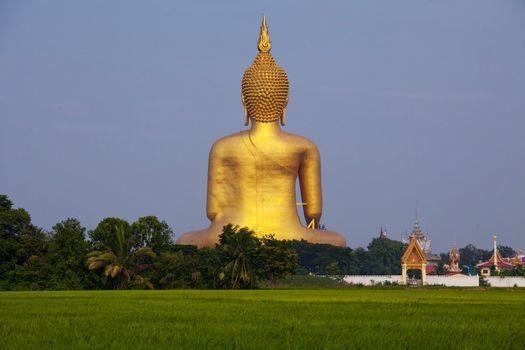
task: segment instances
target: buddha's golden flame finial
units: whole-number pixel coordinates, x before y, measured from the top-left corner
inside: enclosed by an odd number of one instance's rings
[[[271,49],[271,43],[265,16],[263,16],[262,22],[260,30],[260,34],[258,44],[258,48],[259,52],[269,52]]]
[[[259,52],[255,58],[251,66],[245,70],[242,81],[242,91],[241,96],[242,102],[245,108],[245,125],[248,126],[250,118],[258,122],[268,123],[276,121],[280,119],[282,125],[284,125],[285,115],[285,110],[288,100],[288,94],[289,82],[285,71],[275,61],[270,52],[271,47],[271,43],[266,22],[266,17],[263,15],[258,44],[258,48]]]

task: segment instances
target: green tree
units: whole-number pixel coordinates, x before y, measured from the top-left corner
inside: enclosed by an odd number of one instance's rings
[[[37,290],[46,288],[49,271],[45,264],[45,257],[47,250],[47,243],[48,237],[44,230],[32,225],[29,213],[22,208],[13,209],[13,204],[7,195],[0,195],[0,289],[26,289]]]
[[[462,248],[459,249],[460,257],[460,267],[466,266],[475,267],[479,261],[484,261],[489,259],[491,254],[488,250],[479,249],[472,244],[469,244]]]
[[[253,231],[250,231],[247,227],[241,228],[229,224],[224,227],[222,232],[219,237],[219,248],[222,252],[226,260],[226,264],[224,267],[224,271],[229,278],[231,289],[242,287],[255,287],[254,271],[255,253],[260,244]]]
[[[120,218],[114,217],[107,217],[100,222],[95,229],[89,232],[89,235],[93,249],[98,250],[103,250],[109,247],[117,247],[120,243],[116,240],[118,239],[117,230],[120,229],[124,240],[134,246],[134,239],[132,231],[131,233],[131,228],[128,222]]]
[[[298,273],[310,273],[323,275],[328,274],[343,275],[355,273],[356,269],[355,258],[352,253],[352,249],[345,247],[339,247],[328,244],[316,244],[303,240],[295,240],[291,242],[291,247],[297,251],[299,264]]]
[[[401,274],[401,263],[400,261],[406,247],[402,242],[388,239],[374,238],[368,246],[368,250],[365,259],[363,268],[366,272],[366,274],[375,275],[384,275]]]
[[[97,250],[90,253],[87,262],[88,267],[90,270],[104,268],[104,275],[115,280],[114,289],[123,289],[129,286],[130,282],[138,288],[153,288],[153,286],[147,279],[143,277],[138,273],[152,266],[152,259],[156,255],[150,248],[146,247],[135,249],[132,247],[134,242],[128,226],[126,230],[124,223],[117,224],[113,229],[109,229],[104,221],[104,233],[109,235],[104,235],[104,250]],[[110,234],[114,234],[113,238]]]
[[[517,266],[514,271],[514,275],[517,276],[525,277],[525,266],[523,265],[519,265],[521,266]]]
[[[256,255],[256,275],[261,279],[269,281],[272,286],[276,285],[277,280],[291,276],[296,270],[298,266],[297,252],[291,247],[291,242],[289,241],[276,240],[273,235],[267,235],[260,238],[260,244],[258,247]]]
[[[512,269],[504,269],[497,271],[493,269],[491,269],[491,275],[496,276],[507,277],[514,276],[518,276],[525,277],[525,266],[521,265],[519,265]]]
[[[2,240],[20,237],[26,230],[31,228],[31,221],[29,213],[22,208],[14,209],[13,204],[7,195],[0,195],[0,239]]]
[[[360,275],[366,275],[368,272],[368,268],[366,264],[367,252],[363,247],[357,247],[352,253],[353,256],[355,261],[356,267],[356,273]]]
[[[22,208],[13,209],[13,204],[6,195],[0,195],[0,272],[5,272],[14,268],[18,264],[26,263],[28,258],[34,255],[39,256],[44,253],[46,236],[44,231],[32,225],[29,213]]]
[[[184,288],[201,288],[202,286],[201,274],[197,267],[197,253],[186,254],[181,250],[174,252],[162,252],[157,258],[155,262],[151,280],[160,288],[165,289]]]
[[[223,253],[222,248],[217,246],[213,248],[209,247],[200,248],[197,252],[197,267],[200,274],[201,281],[199,285],[203,288],[207,288],[218,289],[227,288],[228,284],[225,278],[225,273],[224,268],[227,263],[227,256]]]
[[[37,258],[42,258],[46,255],[47,251],[47,246],[48,236],[44,230],[33,225],[31,225],[28,229],[24,230],[24,231],[19,237],[20,246],[16,253],[19,262],[26,263],[31,259]]]
[[[196,246],[192,246],[169,244],[161,253],[157,255],[154,261],[153,268],[145,272],[156,288],[164,289],[185,288],[200,288],[202,282],[198,268],[198,250]]]
[[[513,257],[517,255],[517,253],[512,247],[506,246],[498,245],[498,251],[501,255],[502,257],[507,258]],[[491,256],[493,253],[493,249],[491,252]]]
[[[52,289],[83,289],[88,283],[86,279],[89,272],[86,268],[85,262],[89,247],[88,243],[85,239],[85,229],[77,219],[69,218],[56,224],[51,231],[51,236],[49,242],[49,252],[47,256],[47,261],[52,267],[52,281],[50,281]]]
[[[149,247],[158,254],[163,250],[167,250],[172,242],[173,231],[165,221],[161,221],[155,216],[146,216],[140,218],[131,225],[131,231],[134,237],[134,248]]]

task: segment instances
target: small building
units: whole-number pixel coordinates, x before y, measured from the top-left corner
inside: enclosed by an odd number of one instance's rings
[[[407,248],[401,258],[402,271],[401,284],[407,284],[407,271],[412,269],[416,269],[421,271],[422,282],[423,286],[427,284],[427,262],[426,255],[424,251],[420,245],[416,235],[412,234]]]
[[[418,242],[420,247],[423,251],[427,262],[426,265],[426,274],[433,274],[437,273],[438,266],[441,260],[441,256],[436,254],[432,254],[431,241],[430,237],[423,232],[420,226],[418,219],[416,215],[416,219],[414,223],[410,237],[414,236]]]
[[[493,253],[489,260],[484,262],[479,262],[476,266],[480,272],[481,275],[486,277],[491,275],[491,269],[496,270],[494,271],[499,271],[503,269],[513,269],[517,266],[512,261],[513,258],[504,258],[501,256],[497,247],[497,237],[495,234],[493,237]],[[515,260],[517,264],[521,263],[519,258]]]

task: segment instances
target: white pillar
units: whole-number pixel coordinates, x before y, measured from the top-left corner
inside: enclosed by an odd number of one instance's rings
[[[495,234],[493,237],[493,257],[495,269],[495,271],[496,271],[500,270],[498,269],[497,246],[497,237]]]
[[[422,278],[422,283],[423,285],[427,285],[427,281],[426,268],[426,264],[422,264],[421,272]]]
[[[402,284],[406,285],[407,283],[407,268],[406,264],[402,264],[402,271],[401,284]]]

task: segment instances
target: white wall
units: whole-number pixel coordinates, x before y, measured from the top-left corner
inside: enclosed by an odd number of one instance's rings
[[[514,287],[515,284],[519,287],[525,287],[525,277],[502,277],[492,276],[490,277],[485,277],[488,282],[491,286],[496,287]]]
[[[428,285],[462,286],[465,287],[474,287],[479,286],[479,276],[469,276],[463,275],[447,276],[427,275],[427,281]],[[367,285],[383,284],[386,282],[401,284],[401,275],[348,275],[343,278],[346,283],[358,285]]]
[[[427,281],[428,285],[437,285],[454,286],[471,287],[475,287],[479,286],[479,277],[477,276],[457,275],[447,276],[431,275],[427,275]]]
[[[347,283],[351,284],[372,285],[381,283],[385,283],[387,281],[391,283],[396,283],[401,284],[401,275],[347,275],[342,279]]]
[[[449,276],[427,275],[427,279],[428,285],[438,285],[464,287],[475,287],[479,286],[479,277],[477,276],[455,275]],[[378,284],[383,284],[386,282],[401,284],[401,275],[346,275],[343,279],[346,283],[358,285],[364,285],[368,286]],[[521,287],[525,287],[525,277],[491,277],[485,277],[492,287],[514,287],[514,285]]]

